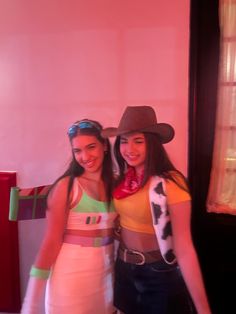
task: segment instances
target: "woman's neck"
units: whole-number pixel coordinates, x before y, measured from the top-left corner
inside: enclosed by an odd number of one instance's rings
[[[101,172],[97,173],[85,173],[81,175],[81,179],[82,178],[88,181],[96,182],[100,182],[102,180],[101,177]]]
[[[144,172],[144,166],[139,166],[134,168],[135,170],[136,176],[138,177],[143,176]]]

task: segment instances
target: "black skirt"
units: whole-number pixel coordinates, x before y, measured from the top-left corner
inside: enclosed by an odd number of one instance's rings
[[[178,266],[176,265],[169,265],[164,262],[164,260],[149,264],[137,265],[126,263],[119,259],[117,259],[115,266],[114,304],[118,309],[126,314],[191,314],[196,313],[195,309],[185,284]]]

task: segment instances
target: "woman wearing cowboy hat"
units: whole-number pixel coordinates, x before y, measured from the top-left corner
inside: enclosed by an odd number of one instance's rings
[[[162,145],[169,142],[174,138],[174,129],[167,123],[157,123],[155,112],[151,106],[128,106],[125,111],[117,128],[107,128],[102,131],[102,137],[117,136],[114,146],[114,152],[118,166],[119,173],[113,195],[115,207],[120,217],[120,245],[118,251],[118,256],[115,267],[115,278],[114,299],[115,305],[118,309],[126,314],[187,314],[192,313],[207,314],[211,313],[207,299],[197,255],[192,240],[190,227],[191,207],[191,200],[185,178],[173,165]]]

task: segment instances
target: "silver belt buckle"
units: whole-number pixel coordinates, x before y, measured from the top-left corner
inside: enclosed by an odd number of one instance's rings
[[[133,254],[135,254],[141,257],[143,259],[139,262],[135,263],[137,265],[144,265],[145,263],[145,258],[144,254],[138,251],[128,249],[124,249],[124,262],[127,262],[127,255],[129,252]]]
[[[132,250],[131,251],[131,252],[139,256],[141,256],[142,259],[141,262],[134,263],[137,265],[144,265],[145,263],[145,257],[143,253],[138,251]]]

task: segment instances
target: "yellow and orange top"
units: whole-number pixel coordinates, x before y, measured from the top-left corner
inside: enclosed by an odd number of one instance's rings
[[[134,194],[124,198],[120,199],[114,199],[114,205],[116,210],[120,216],[120,222],[121,226],[129,230],[138,232],[151,234],[155,234],[153,227],[151,211],[149,201],[149,187],[151,179],[145,184],[146,185]],[[171,180],[166,180],[165,183],[166,189],[167,205],[175,204],[181,202],[192,200],[188,192],[180,188],[176,183]],[[181,185],[185,185],[184,181],[180,176],[176,175],[176,179]]]

